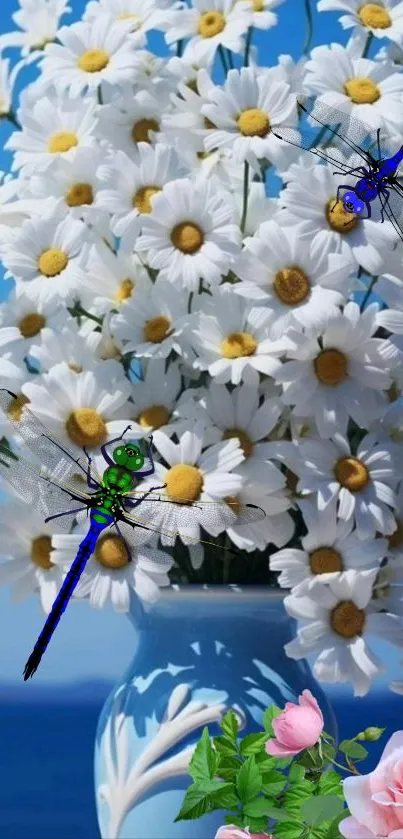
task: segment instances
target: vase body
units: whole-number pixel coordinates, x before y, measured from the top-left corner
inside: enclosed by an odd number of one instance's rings
[[[231,708],[237,715],[244,735],[263,728],[263,712],[272,702],[282,708],[287,701],[294,701],[308,687],[318,700],[324,714],[326,730],[335,735],[335,719],[330,706],[306,662],[297,662],[285,656],[284,645],[294,636],[294,623],[285,612],[282,592],[264,587],[242,589],[230,586],[184,586],[164,591],[159,602],[147,613],[137,604],[132,615],[136,630],[136,647],[132,664],[106,702],[99,719],[95,756],[95,787],[101,839],[213,839],[218,828],[224,821],[225,813],[217,811],[198,820],[174,822],[190,780],[187,770],[192,751],[206,724],[212,736],[220,733],[219,720]]]

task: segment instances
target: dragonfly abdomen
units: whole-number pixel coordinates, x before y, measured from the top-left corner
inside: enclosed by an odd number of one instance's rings
[[[76,557],[64,581],[60,591],[56,598],[42,630],[24,669],[24,681],[31,677],[37,669],[44,653],[79,580],[87,562],[94,550],[100,532],[112,522],[113,518],[105,512],[96,510],[91,512],[91,527],[79,546]],[[103,522],[93,520],[96,514],[103,517]]]

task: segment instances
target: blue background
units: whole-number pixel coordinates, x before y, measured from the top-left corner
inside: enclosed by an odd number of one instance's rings
[[[102,705],[114,682],[122,674],[130,660],[133,643],[133,630],[128,620],[109,609],[98,611],[81,602],[72,603],[63,618],[48,650],[44,661],[34,680],[27,683],[22,682],[22,667],[43,624],[43,616],[37,599],[33,596],[17,608],[12,602],[7,588],[0,591],[0,835],[9,839],[92,839],[98,836],[93,793],[93,748],[97,718]],[[387,680],[402,677],[398,652],[382,643],[374,641],[373,647],[388,667],[388,677],[378,679],[370,695],[362,699],[354,699],[350,686],[334,685],[327,690],[336,712],[343,737],[348,737],[369,724],[388,725],[387,736],[400,727],[403,698],[387,692]],[[279,25],[268,32],[255,32],[254,41],[259,46],[261,64],[275,64],[278,54],[289,53],[296,59],[300,56],[306,33],[305,0],[288,0],[278,9]],[[345,44],[347,37],[337,22],[338,13],[318,14],[313,1],[314,45],[337,41]],[[14,0],[1,0],[0,33],[14,30],[10,14],[18,9]],[[0,170],[9,170],[11,156],[1,149],[12,130],[6,121],[0,123]],[[84,0],[69,0],[74,12],[64,20],[69,22],[80,17],[85,5]],[[166,54],[163,38],[157,34],[151,34],[150,47],[160,54]],[[369,768],[375,764],[384,742],[370,745],[371,759],[362,767]],[[35,76],[30,68],[21,74],[19,89]],[[0,300],[5,299],[11,284],[5,282],[0,276]],[[17,50],[6,51],[16,61]]]

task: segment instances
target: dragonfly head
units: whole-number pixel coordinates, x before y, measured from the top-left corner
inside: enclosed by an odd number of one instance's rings
[[[342,201],[344,209],[349,213],[354,213],[358,215],[363,212],[365,208],[365,203],[357,195],[354,191],[348,191],[344,193]]]
[[[131,443],[129,443],[120,446],[113,451],[112,456],[115,463],[120,466],[128,469],[133,472],[141,469],[144,464],[145,459],[139,447]]]

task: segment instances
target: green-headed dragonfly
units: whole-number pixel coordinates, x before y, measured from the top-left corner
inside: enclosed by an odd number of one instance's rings
[[[83,447],[83,456],[79,457],[57,439],[47,427],[39,421],[26,405],[20,411],[18,397],[8,390],[0,389],[0,407],[34,459],[24,457],[5,443],[0,443],[0,473],[17,491],[24,501],[38,510],[46,522],[57,518],[61,527],[69,530],[85,515],[89,517],[89,529],[78,548],[77,554],[66,576],[24,670],[24,680],[33,676],[90,557],[94,551],[99,536],[105,528],[114,528],[125,546],[128,561],[132,561],[131,553],[122,531],[126,526],[143,528],[174,539],[177,533],[156,527],[150,522],[131,512],[145,500],[175,506],[178,521],[178,506],[182,508],[179,519],[186,526],[192,525],[192,508],[197,509],[200,522],[200,509],[206,516],[205,521],[222,529],[232,525],[247,524],[264,518],[266,513],[258,507],[229,500],[213,502],[193,501],[174,502],[158,493],[166,488],[166,484],[142,492],[136,488],[136,481],[152,474],[155,470],[151,447],[152,436],[140,446],[138,442],[126,437],[130,429],[130,424],[120,436],[105,443],[99,448],[106,465],[102,475],[97,471],[87,450]],[[118,444],[109,454],[108,448],[114,444]],[[213,542],[205,542],[223,549]]]

